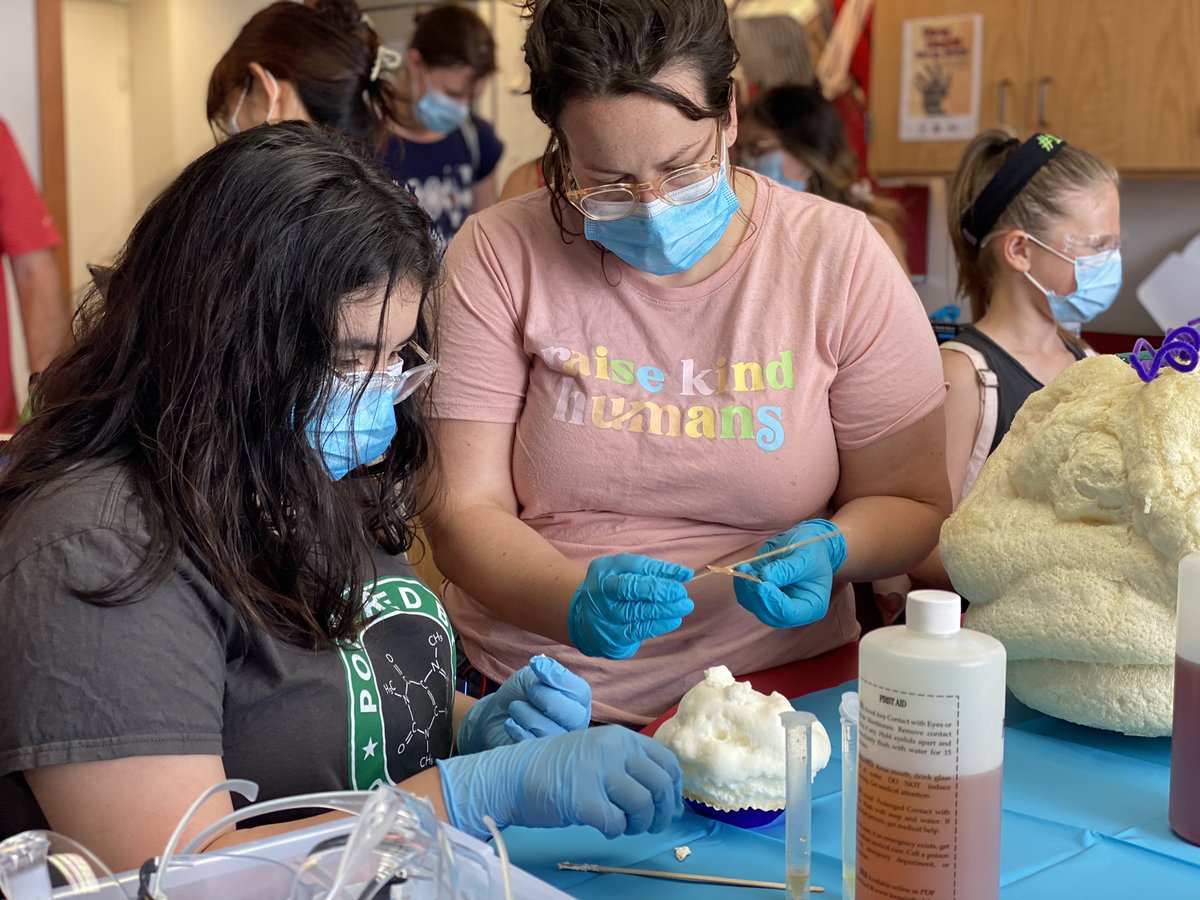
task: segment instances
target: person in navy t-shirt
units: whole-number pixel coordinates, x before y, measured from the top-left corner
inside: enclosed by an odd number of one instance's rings
[[[231,135],[255,125],[293,119],[317,122],[347,135],[382,164],[397,183],[408,188],[429,214],[444,248],[469,214],[496,202],[495,169],[503,148],[490,124],[469,113],[469,102],[483,93],[495,69],[495,43],[485,23],[471,10],[457,6],[440,6],[421,16],[409,50],[403,54],[384,46],[353,0],[307,5],[277,2],[256,13],[247,23],[211,73],[206,113],[216,135]]]
[[[420,16],[403,63],[394,76],[395,102],[391,132],[382,161],[397,183],[408,187],[431,217],[440,236],[447,245],[469,215],[496,202],[495,169],[504,148],[490,124],[470,112],[470,102],[483,93],[496,69],[494,39],[480,16],[462,6],[444,4]]]

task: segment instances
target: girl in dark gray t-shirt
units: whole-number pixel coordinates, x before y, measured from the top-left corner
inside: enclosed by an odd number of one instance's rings
[[[330,132],[290,121],[237,134],[193,162],[147,209],[120,256],[78,314],[77,342],[42,374],[33,417],[0,452],[0,836],[45,825],[89,846],[114,869],[131,869],[162,850],[176,823],[201,792],[228,777],[253,780],[263,800],[316,791],[395,785],[428,798],[437,813],[464,831],[484,834],[483,816],[536,827],[591,823],[609,835],[664,828],[681,810],[679,765],[664,747],[622,728],[590,728],[590,688],[552,660],[540,656],[478,703],[454,693],[454,634],[444,608],[406,563],[421,483],[432,469],[420,388],[436,368],[431,296],[439,278],[437,249],[427,215],[374,164]],[[187,832],[193,835],[232,809],[223,793],[201,807]],[[242,843],[289,826],[271,825],[223,833],[208,848]]]

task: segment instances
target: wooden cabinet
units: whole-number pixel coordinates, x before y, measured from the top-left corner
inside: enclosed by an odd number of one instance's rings
[[[980,129],[1005,125],[1023,137],[1036,130],[1047,130],[1102,156],[1123,171],[1133,173],[1200,172],[1200,0],[1157,0],[1149,5],[1122,0],[882,0],[876,5],[873,24],[870,170],[877,175],[949,173],[956,168],[966,141],[899,141],[900,80],[903,24],[908,19],[980,13],[983,17]]]
[[[1097,154],[1124,170],[1173,172],[1200,167],[1200,3],[1195,0],[1159,0],[1145,4],[1119,0],[1039,0],[1034,4],[1031,67],[1034,108],[1029,128],[1050,131]]]
[[[1032,0],[982,0],[970,4],[959,0],[882,0],[875,4],[872,28],[872,60],[870,98],[871,128],[868,165],[873,174],[939,174],[955,170],[966,142],[958,141],[900,141],[901,70],[903,24],[905,20],[978,13],[983,15],[983,51],[980,104],[980,126],[987,129],[1006,122],[1019,129],[1028,116],[1028,99],[1025,88],[1029,66],[1029,37],[1031,26]]]

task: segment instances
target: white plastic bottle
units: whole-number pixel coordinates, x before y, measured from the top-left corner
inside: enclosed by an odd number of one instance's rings
[[[859,649],[859,718],[856,900],[995,900],[999,894],[999,865],[1006,657],[1003,645],[990,636],[961,628],[959,595],[943,591],[913,591],[907,596],[907,625],[879,629],[864,636]]]

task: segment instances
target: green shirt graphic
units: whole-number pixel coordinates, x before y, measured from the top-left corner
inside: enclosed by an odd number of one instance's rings
[[[348,690],[350,783],[354,789],[369,789],[380,783],[394,784],[432,765],[451,745],[455,661],[454,640],[447,614],[435,595],[417,580],[400,577],[379,578],[364,594],[364,612],[368,620],[355,644],[340,648]]]

